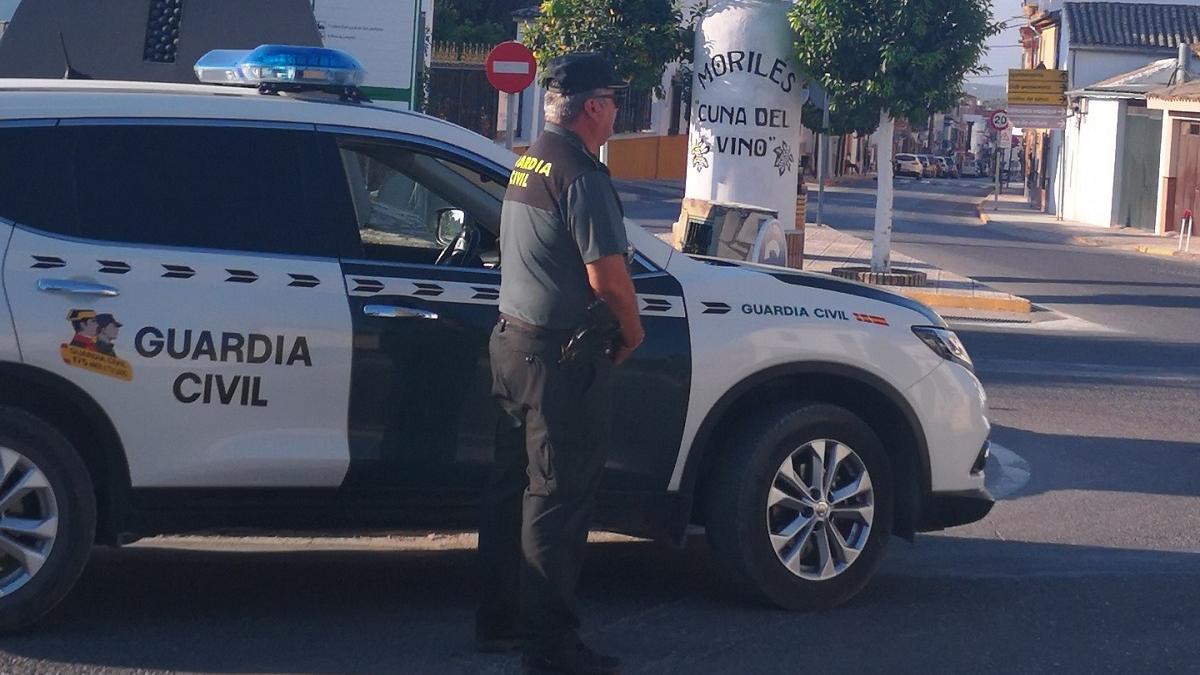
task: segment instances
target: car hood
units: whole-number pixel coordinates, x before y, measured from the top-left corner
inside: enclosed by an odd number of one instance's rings
[[[934,326],[947,327],[945,320],[928,306],[904,295],[871,285],[844,279],[821,273],[800,271],[795,269],[698,255],[688,255],[689,260],[719,268],[723,267],[749,271],[772,277],[781,282],[792,285],[825,290],[874,300],[902,307],[918,314]]]

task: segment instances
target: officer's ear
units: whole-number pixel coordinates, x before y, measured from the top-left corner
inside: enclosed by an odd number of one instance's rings
[[[593,96],[585,101],[585,107],[592,116],[599,118],[603,116],[604,112],[604,104],[603,102],[604,96]]]

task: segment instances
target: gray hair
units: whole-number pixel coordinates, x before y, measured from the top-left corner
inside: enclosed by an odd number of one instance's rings
[[[547,122],[560,125],[573,123],[581,113],[586,100],[594,97],[601,91],[597,89],[573,94],[563,94],[548,90],[544,93],[544,115]]]

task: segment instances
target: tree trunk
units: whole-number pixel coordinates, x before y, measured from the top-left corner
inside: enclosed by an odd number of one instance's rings
[[[880,116],[880,121],[877,139],[877,152],[876,163],[878,180],[871,268],[874,272],[890,272],[890,250],[893,209],[893,150],[894,122],[888,110],[882,110]]]

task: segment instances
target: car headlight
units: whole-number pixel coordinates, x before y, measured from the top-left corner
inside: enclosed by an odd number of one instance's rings
[[[914,326],[911,331],[937,354],[945,359],[959,364],[973,372],[973,363],[963,344],[955,333],[949,329],[929,326]]]

